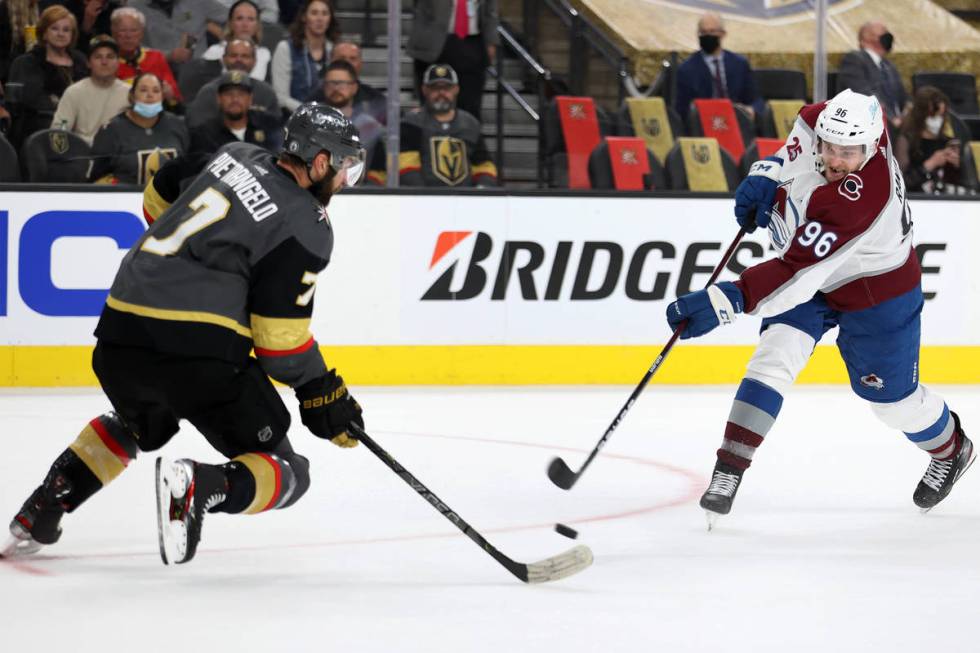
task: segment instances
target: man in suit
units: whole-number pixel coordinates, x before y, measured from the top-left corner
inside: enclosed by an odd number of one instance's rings
[[[691,100],[706,98],[728,98],[748,111],[751,117],[763,108],[763,102],[757,91],[750,65],[745,57],[723,49],[722,41],[726,34],[724,23],[720,15],[714,12],[706,12],[698,22],[697,31],[700,49],[683,62],[677,69],[677,91],[675,99],[675,109],[687,121]]]
[[[838,89],[849,88],[855,92],[867,95],[875,95],[884,109],[893,127],[897,129],[901,124],[903,112],[908,101],[908,97],[897,69],[887,58],[894,42],[894,37],[882,22],[872,21],[861,26],[858,33],[859,49],[847,53],[842,60],[839,70]]]
[[[458,74],[460,90],[457,106],[480,120],[481,114],[481,100],[486,77],[486,67],[494,60],[499,39],[496,32],[499,21],[497,0],[417,0],[412,30],[406,50],[415,61],[416,90],[421,93],[422,76],[431,63],[439,62],[450,65]]]

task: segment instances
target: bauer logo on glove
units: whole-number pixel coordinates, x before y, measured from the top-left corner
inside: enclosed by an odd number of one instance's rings
[[[355,447],[359,442],[350,434],[350,425],[355,424],[363,430],[364,426],[361,407],[348,392],[343,380],[334,370],[330,370],[323,376],[313,380],[297,388],[296,394],[300,404],[300,413],[303,424],[316,436],[330,440],[333,444],[345,448]]]

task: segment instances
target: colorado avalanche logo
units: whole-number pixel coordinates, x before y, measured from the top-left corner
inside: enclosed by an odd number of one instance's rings
[[[884,380],[874,374],[869,374],[860,378],[861,384],[865,386],[879,391],[884,389]]]
[[[769,224],[769,233],[773,246],[778,250],[782,250],[798,228],[800,223],[799,213],[789,196],[789,189],[792,184],[792,180],[782,183],[777,190],[776,200],[771,210],[771,220]]]
[[[861,191],[863,187],[863,180],[858,176],[854,174],[848,174],[840,183],[838,187],[839,194],[851,201],[857,201],[861,196]]]

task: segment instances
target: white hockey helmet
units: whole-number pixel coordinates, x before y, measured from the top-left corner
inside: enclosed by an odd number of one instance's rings
[[[816,123],[814,145],[818,149],[815,153],[818,170],[822,172],[823,162],[819,154],[819,145],[821,141],[843,146],[856,145],[864,146],[865,157],[859,169],[863,168],[878,150],[877,144],[884,130],[883,114],[878,99],[874,96],[865,95],[845,89],[829,101],[819,115]]]

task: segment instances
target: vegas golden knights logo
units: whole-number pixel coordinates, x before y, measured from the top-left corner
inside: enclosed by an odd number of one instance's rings
[[[430,140],[431,165],[433,174],[439,179],[448,185],[453,186],[460,184],[468,178],[470,174],[466,143],[462,140],[451,136],[433,136]]]
[[[655,138],[655,137],[659,136],[662,130],[659,119],[655,118],[642,118],[641,121],[642,126],[647,135]]]
[[[49,133],[49,143],[52,152],[59,155],[67,152],[69,148],[69,142],[67,133],[61,132],[53,131]]]
[[[694,145],[692,148],[692,153],[694,160],[701,164],[705,164],[710,160],[711,156],[710,150],[707,145]]]
[[[155,148],[151,150],[141,150],[137,151],[138,163],[138,170],[137,181],[140,186],[145,186],[159,170],[166,161],[177,157],[177,152],[175,148]]]

